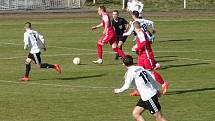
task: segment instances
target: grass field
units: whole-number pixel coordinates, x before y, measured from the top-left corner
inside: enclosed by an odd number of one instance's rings
[[[96,59],[96,43],[101,34],[101,30],[91,32],[90,27],[100,22],[96,14],[75,15],[62,13],[57,15],[40,15],[38,14],[30,16],[24,15],[1,15],[0,24],[0,73],[0,121],[133,121],[131,111],[139,97],[129,97],[130,90],[117,96],[113,94],[113,89],[121,86],[123,82],[123,77],[126,70],[119,61],[114,61],[114,55],[111,50],[109,45],[104,47],[104,64],[100,65],[94,65],[91,61]],[[215,99],[215,81],[214,77],[215,71],[215,40],[215,16],[190,16],[186,15],[186,17],[181,16],[177,17],[167,16],[152,16],[148,18],[155,20],[158,31],[153,48],[155,52],[156,59],[162,64],[162,68],[158,70],[170,84],[170,88],[168,94],[160,98],[163,114],[171,121],[214,121],[215,117],[214,105]],[[37,30],[46,37],[48,48],[48,52],[43,52],[42,57],[43,62],[54,63],[59,63],[63,70],[62,79],[58,81],[58,75],[52,70],[42,70],[33,66],[28,84],[19,82],[18,79],[23,76],[25,69],[24,60],[29,52],[23,50],[23,35],[24,31],[23,26],[26,21],[31,21],[35,30]],[[131,37],[126,42],[124,49],[127,53],[135,55],[129,51],[132,46]],[[75,57],[81,57],[82,65],[73,65],[71,60]],[[149,121],[154,120],[147,110],[143,115]],[[127,18],[129,16],[122,15]]]

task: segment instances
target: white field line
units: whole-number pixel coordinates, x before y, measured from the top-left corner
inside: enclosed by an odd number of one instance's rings
[[[194,50],[196,51],[188,50],[187,51],[185,50],[176,51],[178,50],[173,50],[171,51],[154,51],[157,52],[163,53],[161,52],[168,53],[172,53],[170,52],[175,53],[189,53],[194,52],[192,53],[197,52],[211,52],[209,53],[214,52],[215,52],[215,51],[200,50]],[[68,49],[75,50],[86,51],[90,51],[97,52],[96,48],[94,49],[89,49],[77,48],[69,47],[55,46],[47,46],[50,47],[55,48]],[[7,45],[13,45],[17,46],[18,45],[22,45],[23,47],[23,44],[11,43],[4,42],[0,42],[0,44]],[[109,51],[104,51],[103,52],[109,53],[113,53],[115,52]]]
[[[59,84],[43,83],[29,82],[13,81],[4,80],[0,80],[1,83],[5,83],[18,84],[33,85],[45,86],[52,87],[60,87],[69,88],[86,89],[92,89],[107,90],[111,90],[115,88],[118,88],[116,87],[104,87],[100,86],[102,87],[96,86],[82,86],[84,85],[78,86],[71,85]],[[198,90],[202,90],[198,88],[183,88],[185,89],[181,88],[182,89],[177,88],[175,89],[167,89],[170,91],[187,91]],[[210,92],[208,91],[215,91],[215,90],[209,89],[204,91]],[[131,88],[129,89],[133,89],[135,88]]]
[[[68,47],[52,46],[48,46],[51,47],[55,48],[70,49],[76,50],[87,51],[91,51],[95,52],[98,50],[94,49],[88,49],[74,48]],[[173,57],[169,57],[172,58],[187,60],[191,60],[202,61],[211,62],[215,62],[215,60],[202,59],[194,58],[187,58]],[[187,53],[192,52],[207,52],[205,51],[154,51],[157,52],[168,52],[166,53],[174,52],[172,53],[179,52],[183,53],[185,52],[189,52]],[[1,44],[12,45],[17,45],[15,46],[20,45],[24,45],[22,44],[10,43],[0,42]],[[12,57],[10,58],[0,58],[0,60],[6,60],[18,58],[22,58],[20,57]],[[57,56],[63,56],[65,55],[64,54],[58,54],[54,55],[49,55],[50,56],[48,57]],[[87,53],[83,54],[76,54],[79,55],[86,55],[97,54],[95,53]],[[115,52],[109,51],[102,51],[104,52],[113,54]],[[65,54],[66,55],[70,55],[69,54]],[[44,55],[44,56],[48,56],[48,55]],[[71,55],[75,55],[73,54],[71,54]],[[212,51],[207,51],[210,52]],[[128,53],[127,51],[126,53]]]

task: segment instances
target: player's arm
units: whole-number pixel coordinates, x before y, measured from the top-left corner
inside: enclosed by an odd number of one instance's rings
[[[129,89],[130,85],[132,84],[133,76],[131,73],[127,73],[125,77],[124,85],[120,88],[118,89],[114,89],[114,93],[117,94],[125,91]]]
[[[46,43],[43,35],[37,35],[40,37],[38,37],[41,42],[43,47],[41,47],[45,50],[43,51],[46,51]]]
[[[29,42],[29,38],[27,33],[24,33],[24,50],[26,50],[30,47]]]
[[[152,34],[155,34],[156,33],[156,29],[155,24],[153,21],[149,20],[144,20],[144,21],[147,25],[147,27],[151,27],[152,29]]]
[[[94,30],[98,28],[102,27],[102,23],[99,24],[90,28],[93,30]]]
[[[131,35],[134,30],[133,21],[130,25],[130,26],[129,30],[125,33],[123,33],[123,36],[127,36]]]

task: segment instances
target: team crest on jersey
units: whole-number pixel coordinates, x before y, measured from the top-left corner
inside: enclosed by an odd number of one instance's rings
[[[124,27],[121,25],[120,24],[119,29],[122,29]]]

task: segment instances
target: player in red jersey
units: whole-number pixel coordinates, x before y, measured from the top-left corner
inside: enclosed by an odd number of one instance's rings
[[[136,45],[132,48],[132,51],[136,51],[138,54],[138,66],[142,66],[145,69],[151,71],[154,76],[156,81],[160,84],[162,84],[162,90],[163,90],[162,94],[165,94],[167,92],[168,86],[168,82],[164,82],[164,81],[160,74],[155,71],[154,70],[155,67],[154,56],[151,46],[151,43],[153,43],[149,40],[145,31],[141,29],[140,23],[137,21],[136,20],[133,24],[135,31],[137,35],[136,41]],[[134,92],[134,93],[130,94],[133,96],[139,95]]]
[[[98,13],[101,17],[102,15],[102,20],[101,24],[92,27],[92,30],[102,27],[104,28],[102,37],[100,39],[97,44],[98,56],[98,60],[92,62],[94,63],[97,64],[102,64],[103,60],[102,59],[102,48],[105,44],[110,43],[111,47],[112,45],[112,50],[119,54],[123,59],[125,56],[124,52],[117,47],[116,39],[116,35],[115,30],[114,30],[112,25],[111,22],[109,15],[107,12],[105,7],[104,6],[100,6],[98,9]]]

